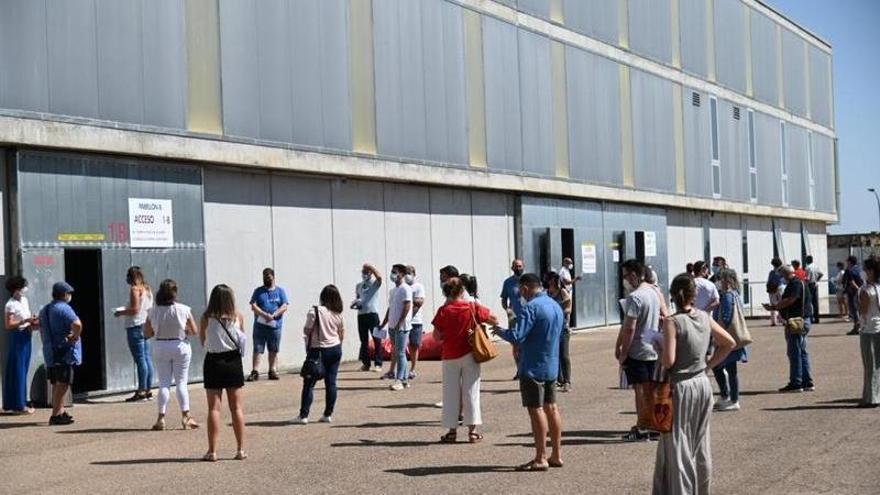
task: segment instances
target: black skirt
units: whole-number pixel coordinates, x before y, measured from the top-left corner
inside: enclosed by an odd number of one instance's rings
[[[242,357],[239,351],[235,350],[221,353],[206,353],[203,366],[204,384],[205,389],[215,389],[236,388],[244,386],[244,378],[242,362]]]

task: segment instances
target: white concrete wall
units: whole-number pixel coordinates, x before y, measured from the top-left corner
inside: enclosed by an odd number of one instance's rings
[[[807,223],[806,228],[808,235],[808,255],[812,255],[814,259],[814,267],[823,272],[825,276],[818,284],[819,300],[820,313],[825,314],[831,310],[832,306],[829,301],[829,290],[828,281],[829,273],[827,269],[828,260],[827,237],[824,224],[816,223]],[[837,310],[835,301],[833,308],[833,312]]]
[[[772,267],[770,263],[773,257],[773,239],[772,222],[769,218],[761,217],[746,217],[749,261],[749,278],[751,290],[751,299],[750,310],[751,314],[767,314],[760,305],[769,302],[769,297],[766,292],[765,285],[770,271]]]
[[[684,272],[688,263],[692,263],[703,258],[704,235],[702,226],[700,213],[683,210],[669,210],[667,217],[667,251],[670,279],[679,274]]]
[[[742,230],[741,217],[734,215],[728,215],[715,213],[710,219],[710,239],[711,253],[712,257],[719,256],[723,256],[726,260],[729,266],[735,270],[740,276],[743,272],[742,239]],[[706,261],[711,263],[711,259]]]

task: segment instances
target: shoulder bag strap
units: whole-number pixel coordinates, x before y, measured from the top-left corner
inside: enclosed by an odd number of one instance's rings
[[[472,302],[468,305],[470,305],[470,311],[473,325],[472,328],[476,329],[480,327],[479,323],[477,319],[476,310],[476,302]]]
[[[315,320],[313,324],[312,328],[309,333],[307,345],[307,352],[311,347],[312,339],[312,335],[316,330],[320,328],[320,323],[318,306],[314,306]]]
[[[239,339],[233,337],[226,324],[221,318],[215,318],[220,324],[222,328],[223,328],[227,335],[234,344],[236,349],[240,351],[240,344]]]

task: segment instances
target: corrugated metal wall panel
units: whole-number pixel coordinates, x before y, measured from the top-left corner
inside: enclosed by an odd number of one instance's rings
[[[320,5],[310,0],[293,2],[290,6],[290,20],[292,87],[292,110],[295,141],[304,144],[318,146],[324,142],[324,126],[323,121],[324,103],[320,71],[322,66],[320,46],[321,40]]]
[[[749,201],[749,183],[747,113],[745,108],[739,107],[740,120],[734,119],[734,105],[724,100],[719,100],[719,126],[721,162],[721,190],[722,198],[738,201]]]
[[[565,25],[571,29],[616,46],[619,38],[619,16],[620,10],[618,1],[600,0],[564,0]]]
[[[785,108],[793,113],[802,116],[806,116],[807,108],[807,91],[805,49],[805,41],[800,37],[784,28],[782,32],[783,54]]]
[[[517,31],[515,27],[492,18],[483,16],[483,22],[485,78],[487,159],[491,168],[519,171],[523,170],[520,88],[520,74],[517,44]]]
[[[183,129],[186,124],[185,97],[187,89],[186,61],[186,51],[180,48],[185,45],[183,3],[178,0],[142,0],[143,30],[143,88],[144,124]]]
[[[49,78],[49,111],[56,114],[99,118],[97,63],[95,1],[91,0],[47,0],[47,26]]]
[[[259,0],[255,5],[257,53],[250,56],[257,58],[259,93],[260,138],[274,141],[291,142],[293,137],[293,127],[291,105],[292,70],[290,53],[292,46],[289,35],[288,15],[289,17],[289,0]]]
[[[709,108],[709,94],[701,93],[689,88],[684,88],[682,105],[683,107],[684,151],[686,187],[687,194],[704,197],[712,197],[710,113]],[[695,106],[693,96],[695,92],[699,95],[700,106]]]
[[[823,51],[810,44],[809,50],[811,118],[816,122],[829,127],[832,125],[832,91],[830,78],[831,72],[831,57]]]
[[[746,6],[739,0],[715,0],[714,5],[715,46],[716,76],[719,83],[743,93],[746,91],[746,40],[745,36],[746,20]]]
[[[672,59],[671,7],[670,0],[629,0],[628,9],[629,35],[630,48],[634,51],[643,55],[670,64]]]
[[[679,29],[682,70],[704,77],[708,77],[708,35],[706,27],[708,20],[707,4],[706,0],[679,0]]]
[[[779,120],[762,113],[755,112],[756,142],[756,151],[758,178],[758,199],[761,204],[778,206],[782,203],[781,192],[781,157]]]
[[[638,70],[631,70],[634,163],[635,173],[635,185],[639,188],[671,192],[675,192],[676,176],[672,100],[672,83],[666,80]]]
[[[786,162],[788,174],[789,192],[789,205],[793,208],[809,209],[809,201],[807,151],[807,133],[805,129],[792,124],[786,124]]]
[[[100,116],[104,119],[127,122],[141,123],[144,117],[142,65],[138,63],[142,58],[141,53],[143,41],[141,2],[120,2],[112,0],[97,0],[96,9],[97,37],[97,61]]]
[[[3,15],[0,15],[0,68],[0,106],[6,108],[40,111],[48,111],[49,79],[48,75],[47,42],[46,0],[14,0],[3,3]]]
[[[622,148],[620,124],[620,94],[619,71],[616,63],[585,51],[567,45],[566,50],[566,70],[567,78],[570,169],[572,178],[592,182],[621,185],[623,180],[621,156]],[[595,117],[602,114],[601,120]]]
[[[813,139],[813,160],[816,188],[816,208],[821,211],[828,212],[833,212],[836,206],[835,201],[836,197],[834,170],[834,144],[832,139],[826,136],[814,132]]]
[[[256,138],[260,137],[260,117],[259,68],[258,45],[256,33],[256,11],[255,0],[220,0],[219,4],[222,88],[224,132],[230,135]]]
[[[322,122],[323,146],[332,148],[348,150],[352,149],[352,134],[351,125],[352,105],[351,101],[350,36],[348,26],[349,2],[345,0],[310,0],[319,4],[320,40],[319,60],[322,65],[314,72],[321,77],[315,81],[321,89]],[[295,138],[300,127],[315,120],[313,115],[294,112],[295,126]],[[307,80],[308,67],[303,67],[301,71],[295,74],[295,81]],[[304,24],[314,22],[314,19],[302,18],[293,25],[300,30]]]
[[[755,98],[768,104],[777,105],[779,101],[778,70],[779,63],[777,46],[776,25],[770,18],[749,8],[748,10],[751,21],[751,50],[753,89],[753,94]]]
[[[555,176],[552,104],[550,47],[549,39],[524,30],[519,30],[519,60],[520,94],[522,117],[522,142],[524,167],[526,171],[545,176]]]

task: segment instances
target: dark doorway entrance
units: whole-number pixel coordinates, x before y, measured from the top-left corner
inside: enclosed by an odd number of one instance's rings
[[[562,257],[575,260],[575,252],[574,229],[568,228],[561,228],[561,237]],[[572,302],[572,311],[569,324],[573,328],[577,328],[577,312],[576,308],[578,308],[577,299],[576,283],[573,283],[571,292]],[[577,275],[573,269],[571,275],[573,279],[576,279]]]
[[[82,343],[82,364],[76,371],[73,387],[73,393],[80,393],[106,389],[104,336],[102,317],[103,313],[102,302],[102,263],[100,250],[84,249],[69,249],[64,252],[65,270],[65,280],[75,288],[71,305],[83,324]]]

